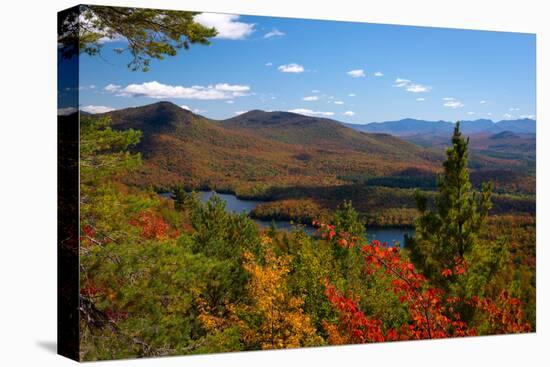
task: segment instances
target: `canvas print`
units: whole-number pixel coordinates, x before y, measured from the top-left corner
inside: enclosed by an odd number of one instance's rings
[[[82,361],[326,346],[535,332],[536,328],[536,175],[535,34],[529,34],[134,8],[82,5],[58,13],[59,227],[59,352]]]

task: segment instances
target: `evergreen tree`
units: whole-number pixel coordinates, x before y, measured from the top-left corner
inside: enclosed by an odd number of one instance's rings
[[[484,184],[479,194],[472,187],[469,176],[468,163],[468,147],[469,139],[465,139],[460,132],[460,123],[457,122],[452,139],[452,145],[446,152],[447,158],[443,165],[444,171],[438,178],[438,195],[435,200],[435,206],[432,210],[428,208],[427,198],[418,192],[415,195],[420,216],[415,223],[416,235],[412,237],[406,236],[405,243],[413,263],[419,269],[429,278],[443,286],[447,284],[450,279],[441,273],[446,269],[451,269],[459,262],[463,261],[471,252],[487,215],[491,207],[491,184]]]
[[[190,195],[185,191],[184,187],[180,185],[181,186],[178,186],[174,189],[173,194],[174,206],[175,210],[180,211],[184,210],[187,201],[190,199]]]
[[[360,220],[358,212],[354,208],[351,201],[345,200],[338,208],[335,212],[332,219],[332,224],[335,225],[338,230],[346,232],[353,236],[361,238],[365,236],[365,227],[363,221]]]

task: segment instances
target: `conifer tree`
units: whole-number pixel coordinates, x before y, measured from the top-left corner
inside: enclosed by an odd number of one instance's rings
[[[446,152],[447,158],[443,165],[444,171],[438,178],[438,195],[433,209],[429,209],[427,198],[418,192],[415,195],[420,216],[415,223],[416,235],[412,237],[406,236],[405,243],[412,261],[418,269],[422,270],[424,275],[443,286],[450,280],[445,275],[444,270],[453,268],[457,263],[461,263],[471,251],[478,238],[479,233],[491,207],[491,184],[484,184],[480,194],[474,190],[470,181],[468,166],[468,147],[469,139],[465,139],[460,132],[460,123],[457,121],[452,139],[452,145]]]
[[[364,224],[360,219],[358,213],[353,206],[351,201],[345,200],[338,208],[335,212],[332,219],[332,224],[344,231],[348,233],[357,237],[363,237],[365,234],[365,228]]]
[[[186,201],[189,199],[190,195],[185,191],[184,187],[180,185],[175,188],[173,192],[174,208],[178,211],[182,211],[185,207]]]

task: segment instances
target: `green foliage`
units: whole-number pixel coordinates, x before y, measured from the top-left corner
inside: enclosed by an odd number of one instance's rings
[[[337,227],[353,236],[360,237],[365,236],[365,228],[364,223],[360,220],[358,212],[354,208],[351,201],[347,200],[344,201],[333,214],[331,223],[332,223]]]
[[[138,167],[140,163],[140,154],[132,154],[127,151],[129,147],[138,143],[142,132],[131,129],[123,131],[116,131],[111,128],[111,121],[109,117],[95,118],[82,116],[80,122],[80,166],[81,180],[86,183],[96,180],[128,171]]]
[[[180,185],[175,188],[173,192],[174,207],[176,211],[182,211],[185,207],[189,205],[187,201],[192,200],[192,198],[186,191],[183,186]]]
[[[127,49],[120,49],[116,52],[130,51],[132,59],[128,66],[131,70],[138,70],[149,71],[151,60],[156,59],[162,60],[166,56],[175,56],[180,49],[189,49],[191,44],[209,44],[208,39],[215,36],[218,32],[213,28],[207,28],[194,21],[194,16],[199,13],[181,11],[138,8],[130,8],[87,5],[81,5],[78,12],[67,13],[66,18],[58,23],[59,42],[64,46],[61,50],[64,57],[69,58],[79,53],[85,53],[92,56],[99,55],[101,51],[103,40],[108,39],[125,39],[128,44]]]
[[[238,214],[229,213],[226,209],[226,204],[219,196],[214,195],[203,206],[198,203],[193,204],[195,209],[191,214],[191,221],[194,231],[195,246],[194,251],[203,253],[209,256],[215,257],[240,259],[244,250],[248,250],[257,253],[257,245],[259,241],[259,236],[257,227],[253,221],[244,213]]]
[[[329,276],[337,278],[337,271],[332,244],[326,241],[315,241],[310,237],[301,233],[297,233],[292,236],[292,241],[296,242],[297,248],[293,263],[294,270],[290,281],[294,294],[304,294],[304,311],[311,316],[312,322],[317,330],[322,330],[323,320],[331,319],[335,317],[334,311],[324,295],[324,280]]]

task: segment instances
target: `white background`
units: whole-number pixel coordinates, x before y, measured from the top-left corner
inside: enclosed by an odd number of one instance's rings
[[[0,50],[0,183],[1,187],[0,214],[0,366],[63,366],[75,363],[55,354],[56,328],[56,11],[78,4],[73,1],[56,0],[50,1],[9,0],[2,2],[0,16],[1,35]],[[435,341],[409,342],[268,352],[254,352],[99,363],[120,366],[282,366],[400,365],[445,366],[484,365],[489,366],[533,366],[550,364],[549,240],[548,199],[550,181],[548,165],[550,132],[547,123],[549,89],[550,47],[550,26],[544,0],[484,1],[407,0],[391,1],[340,0],[336,1],[275,0],[174,0],[134,1],[94,1],[90,3],[151,7],[257,15],[266,15],[416,25],[526,32],[537,33],[537,206],[538,210],[537,243],[537,334],[515,336],[484,337]]]

